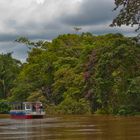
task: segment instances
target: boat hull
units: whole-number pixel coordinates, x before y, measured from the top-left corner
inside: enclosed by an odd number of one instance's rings
[[[24,111],[12,111],[14,110],[10,111],[11,118],[14,119],[39,119],[44,117],[45,116],[45,112],[33,112],[27,113]]]
[[[40,119],[44,117],[44,115],[11,115],[11,118],[14,119]]]

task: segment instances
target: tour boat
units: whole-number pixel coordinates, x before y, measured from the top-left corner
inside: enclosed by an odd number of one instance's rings
[[[10,112],[11,118],[16,119],[30,119],[43,118],[45,115],[45,113],[41,102],[19,102],[21,103],[17,102],[19,103],[15,102],[17,103],[12,103],[12,110],[10,110]]]

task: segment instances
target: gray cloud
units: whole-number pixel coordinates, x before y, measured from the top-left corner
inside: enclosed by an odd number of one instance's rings
[[[116,14],[112,11],[114,6],[113,1],[114,0],[101,0],[103,1],[95,0],[87,0],[83,1],[75,13],[71,12],[67,13],[67,12],[63,14],[62,21],[67,24],[72,25],[77,25],[75,26],[82,25],[80,26],[89,25],[94,25],[99,24],[104,22],[105,23],[111,20],[112,20],[115,15]]]

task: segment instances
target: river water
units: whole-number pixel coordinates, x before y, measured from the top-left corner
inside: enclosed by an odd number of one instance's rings
[[[1,118],[0,121],[0,140],[140,140],[140,117],[125,117],[103,116],[65,116],[51,117],[47,116],[46,118],[42,119],[21,120],[17,120],[6,118]]]

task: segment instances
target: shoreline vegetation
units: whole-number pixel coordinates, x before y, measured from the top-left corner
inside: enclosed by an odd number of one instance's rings
[[[126,37],[119,33],[95,36],[90,33],[83,33],[81,34],[68,34],[60,35],[50,42],[44,41],[33,42],[24,37],[18,38],[16,41],[20,43],[24,43],[29,49],[27,61],[23,64],[18,60],[13,59],[10,53],[0,55],[0,78],[0,112],[7,112],[11,108],[4,102],[27,101],[42,101],[48,114],[102,114],[125,115],[140,115],[140,45],[137,37]]]

